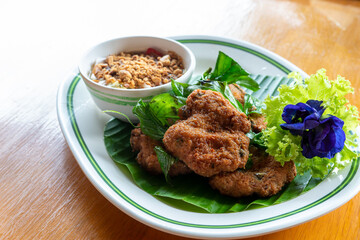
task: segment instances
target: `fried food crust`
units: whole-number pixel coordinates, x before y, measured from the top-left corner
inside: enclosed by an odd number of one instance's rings
[[[266,197],[274,195],[280,191],[284,185],[291,182],[296,177],[296,169],[294,164],[292,161],[286,162],[283,166],[271,156],[266,154],[264,151],[254,147],[250,147],[251,159],[253,163],[252,167],[247,170],[240,170],[230,173],[221,173],[210,178],[209,182],[211,186],[222,194],[234,197],[240,197],[249,196],[255,194],[261,197]]]
[[[235,84],[230,84],[228,85],[230,90],[235,98],[243,105],[244,105],[245,99],[245,94],[246,94],[244,90],[239,85]]]
[[[187,119],[193,115],[198,114],[208,117],[210,120],[209,124],[213,125],[214,131],[227,131],[232,132],[241,131],[247,133],[250,131],[251,125],[247,118],[245,114],[239,111],[220,93],[209,90],[203,90],[197,89],[192,92],[188,97],[186,103],[179,111],[179,117],[182,119]]]
[[[147,170],[149,172],[153,174],[163,174],[156,154],[154,150],[154,146],[162,146],[161,142],[154,140],[142,133],[141,128],[134,128],[131,133],[130,143],[132,147],[133,151],[138,151],[136,159],[140,166]],[[172,165],[169,171],[169,176],[174,176],[187,174],[192,172],[182,161],[178,161]]]
[[[163,141],[164,145],[169,152],[181,160],[192,170],[196,173],[202,176],[209,177],[222,172],[231,172],[239,168],[244,168],[248,159],[249,151],[248,153],[249,139],[245,134],[250,130],[250,123],[245,114],[238,111],[219,93],[208,90],[195,90],[187,99],[186,106],[179,111],[180,119],[187,119],[179,121],[168,129],[164,136]]]
[[[257,133],[261,132],[261,131],[266,129],[266,125],[265,118],[263,115],[256,113],[252,113],[248,115],[248,117],[251,123],[251,128],[253,132]]]

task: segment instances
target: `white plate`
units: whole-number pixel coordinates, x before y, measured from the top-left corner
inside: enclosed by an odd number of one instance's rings
[[[57,98],[57,104],[58,118],[64,135],[76,159],[87,177],[104,196],[122,211],[141,222],[160,230],[178,235],[197,238],[237,238],[254,236],[272,232],[291,227],[313,219],[331,211],[345,203],[358,193],[360,189],[360,180],[359,161],[355,161],[352,165],[340,171],[337,175],[333,174],[312,190],[294,199],[278,205],[236,213],[216,214],[196,213],[174,208],[155,198],[136,186],[125,170],[117,167],[107,154],[103,140],[103,129],[109,117],[97,109],[79,76],[77,72],[73,72],[60,86]],[[251,73],[286,76],[290,71],[299,71],[302,75],[307,76],[304,72],[284,59],[269,51],[249,43],[224,38],[205,36],[183,36],[175,38],[188,46],[195,54],[197,61],[197,68],[194,74],[199,75],[210,66],[214,66],[218,51],[221,50],[235,59],[246,69]]]

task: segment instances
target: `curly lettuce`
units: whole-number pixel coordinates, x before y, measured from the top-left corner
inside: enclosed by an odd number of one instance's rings
[[[333,168],[343,168],[352,160],[359,157],[359,153],[354,150],[358,145],[357,141],[358,137],[354,131],[359,124],[359,120],[358,111],[356,107],[349,104],[349,101],[344,97],[348,94],[353,93],[353,89],[350,82],[339,75],[336,80],[330,81],[326,75],[326,69],[320,69],[318,72],[303,80],[299,73],[294,72],[289,74],[288,78],[293,78],[294,82],[290,85],[281,85],[278,90],[279,95],[275,97],[268,96],[264,101],[266,107],[262,111],[265,115],[268,128],[263,131],[262,139],[267,147],[267,152],[283,164],[287,161],[292,160],[296,163],[298,174],[303,174],[310,170],[313,176],[322,178]],[[292,135],[289,131],[282,129],[279,125],[284,123],[282,115],[285,106],[289,104],[296,104],[300,102],[306,103],[309,100],[314,100],[323,101],[323,105],[326,109],[324,114],[329,114],[337,117],[344,121],[343,129],[345,133],[346,137],[344,148],[331,159],[316,157],[309,159],[302,156],[301,137]]]

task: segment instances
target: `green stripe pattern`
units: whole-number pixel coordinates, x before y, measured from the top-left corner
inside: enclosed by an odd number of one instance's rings
[[[227,42],[219,41],[215,40],[199,39],[188,39],[184,40],[178,40],[179,42],[187,44],[205,44],[218,45],[225,46],[233,48],[250,53],[266,61],[275,66],[282,71],[287,74],[291,72],[289,69],[273,59],[255,50],[239,45]]]
[[[91,95],[96,98],[103,101],[114,104],[118,105],[127,106],[135,106],[138,101],[140,98],[138,97],[124,97],[106,93],[100,91],[94,88],[93,88],[87,84],[88,85],[86,85]],[[146,96],[148,97],[141,98],[142,100],[147,101],[148,101],[154,97],[152,96]]]

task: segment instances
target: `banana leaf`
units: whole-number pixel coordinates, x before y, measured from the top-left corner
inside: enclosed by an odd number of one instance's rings
[[[150,174],[140,167],[135,159],[136,155],[132,150],[129,142],[133,126],[117,119],[112,119],[106,125],[104,133],[104,139],[106,148],[110,156],[121,168],[125,166],[136,185],[148,193],[173,206],[190,211],[214,213],[237,212],[250,209],[269,206],[283,202],[293,198],[299,195],[306,190],[307,191],[314,187],[319,181],[314,180],[309,173],[297,177],[279,193],[273,196],[268,198],[248,197],[239,199],[225,196],[220,194],[209,186],[207,179],[195,174],[175,177],[172,178],[170,183],[166,182],[164,175],[154,175]]]
[[[137,186],[162,201],[175,207],[189,211],[214,213],[237,212],[261,207],[265,207],[284,202],[294,198],[307,191],[315,187],[321,180],[314,178],[308,173],[296,176],[293,182],[284,187],[278,194],[267,198],[251,197],[247,197],[238,199],[222,195],[212,189],[208,183],[208,179],[194,174],[182,176],[174,177],[168,183],[163,175],[151,175],[139,166],[136,160],[136,154],[132,151],[129,140],[133,126],[117,119],[112,119],[105,125],[104,137],[105,145],[109,155],[113,160],[123,171],[128,172]],[[277,77],[257,75],[249,75],[258,83],[261,89],[253,93],[250,89],[247,92],[261,101],[268,95],[277,95],[277,89],[280,84],[289,84],[292,80],[285,77]]]

